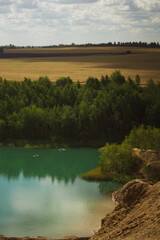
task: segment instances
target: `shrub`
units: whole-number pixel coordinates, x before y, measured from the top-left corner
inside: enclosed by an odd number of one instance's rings
[[[124,144],[127,145],[131,145],[133,149],[134,148],[146,149],[159,150],[160,152],[160,129],[153,127],[153,128],[149,126],[145,128],[142,124],[139,128],[133,128],[130,133],[129,136],[125,137]]]
[[[114,144],[109,144],[107,143],[104,147],[100,149],[101,154],[100,159],[100,164],[102,168],[102,171],[105,172],[109,170],[121,174],[130,174],[137,169],[138,158],[134,156],[132,156],[132,149],[131,145],[127,145],[121,144],[122,145]]]
[[[149,125],[146,129],[143,125],[138,128],[134,128],[130,133],[128,137],[125,138],[124,142],[120,145],[113,143],[115,144],[109,144],[107,143],[104,147],[100,149],[101,154],[100,159],[100,165],[103,173],[107,173],[109,171],[122,175],[131,175],[135,174],[140,166],[141,162],[138,157],[132,154],[132,148],[150,149],[155,150],[160,150],[160,129],[156,128],[151,128]]]

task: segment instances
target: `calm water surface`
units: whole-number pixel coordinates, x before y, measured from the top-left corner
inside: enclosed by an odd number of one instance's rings
[[[81,174],[98,166],[98,162],[99,154],[97,149],[67,149],[66,151],[52,150],[29,150],[21,148],[0,147],[0,233],[9,236],[42,236],[58,238],[68,235],[87,236],[92,235],[92,231],[96,229],[100,226],[100,222],[103,217],[114,208],[114,204],[111,200],[111,192],[120,187],[120,185],[109,182],[88,182],[79,178]]]

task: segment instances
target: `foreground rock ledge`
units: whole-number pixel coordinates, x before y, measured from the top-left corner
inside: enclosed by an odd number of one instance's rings
[[[113,193],[113,199],[117,205],[114,211],[109,214],[102,220],[102,224],[100,230],[94,234],[91,238],[80,238],[72,236],[65,237],[64,239],[71,240],[88,240],[86,239],[95,240],[156,240],[160,240],[160,181],[153,185],[145,181],[141,180],[132,180],[124,186],[119,190]],[[0,236],[0,240],[46,240],[50,240],[49,238],[39,237],[30,237],[20,238]]]
[[[123,239],[124,240],[160,240],[160,182],[153,185],[149,184],[149,183],[142,180],[132,180],[123,187],[118,191],[113,194],[113,199],[117,204],[117,205],[114,211],[106,216],[102,221],[102,225],[100,230],[89,239],[92,240],[119,240]]]

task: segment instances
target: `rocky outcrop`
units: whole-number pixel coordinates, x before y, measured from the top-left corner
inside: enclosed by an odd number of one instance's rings
[[[133,148],[132,153],[136,155],[145,162],[148,163],[154,161],[160,161],[160,152],[155,150],[147,150],[135,148]]]
[[[143,180],[142,180],[137,179],[133,180],[124,185],[120,190],[116,191],[112,194],[112,199],[115,203],[120,205],[121,204],[126,207],[130,206],[131,205],[135,204],[135,202],[139,201],[139,200],[144,194],[149,187],[150,185],[147,181]]]
[[[160,180],[160,152],[155,150],[147,150],[134,148],[131,152],[140,158],[142,162],[140,172],[144,178],[149,179],[156,180],[154,181]]]
[[[92,240],[143,240],[141,239],[148,240],[160,240],[160,182],[156,183],[157,184],[152,185],[145,181],[141,180],[133,180],[127,184],[118,191],[113,194],[113,199],[116,201],[117,205],[114,211],[106,216],[102,221],[102,225],[100,230],[94,235],[89,239]]]

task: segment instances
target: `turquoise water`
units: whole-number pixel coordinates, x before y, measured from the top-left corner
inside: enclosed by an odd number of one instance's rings
[[[11,236],[43,236],[55,238],[60,238],[67,235],[86,236],[92,235],[93,231],[99,227],[103,217],[114,208],[114,204],[111,199],[111,192],[120,187],[119,184],[108,182],[89,182],[85,181],[80,178],[81,174],[98,166],[98,162],[99,154],[97,149],[66,149],[66,151],[59,151],[58,149],[42,150],[29,150],[21,148],[0,147],[0,234]]]

